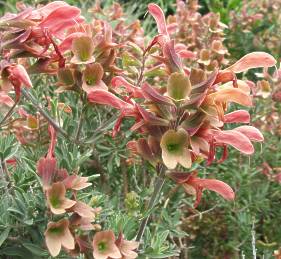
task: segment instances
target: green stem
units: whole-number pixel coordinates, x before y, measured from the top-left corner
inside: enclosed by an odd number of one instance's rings
[[[32,103],[33,105],[46,120],[55,128],[55,130],[61,134],[68,139],[69,139],[69,136],[66,131],[62,129],[44,109],[40,107],[40,106],[37,102],[37,101],[26,89],[22,88],[21,91],[22,95]]]
[[[8,118],[9,120],[9,118],[12,114],[18,102],[19,101],[16,101],[4,117],[1,121],[0,124],[0,126],[5,123]]]
[[[152,210],[156,203],[159,197],[159,195],[161,191],[165,181],[165,168],[162,164],[160,167],[159,165],[159,173],[155,181],[154,186],[154,190],[149,202],[147,210],[149,211],[149,213],[142,221],[137,234],[136,241],[139,242],[140,242],[142,238],[146,227],[148,222],[151,215]]]

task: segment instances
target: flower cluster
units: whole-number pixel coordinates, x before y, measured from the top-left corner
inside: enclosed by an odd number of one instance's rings
[[[117,239],[116,240],[114,233],[110,230],[106,230],[108,231],[103,231],[99,232],[94,236],[93,243],[93,255],[95,259],[100,259],[113,258],[120,259],[118,258],[127,259],[132,259],[137,258],[138,255],[134,250],[138,248],[138,242],[134,241],[129,241],[125,240],[123,235],[121,232],[119,235]]]
[[[55,216],[60,216],[61,219],[57,221],[50,221],[45,232],[46,243],[51,255],[54,256],[58,255],[62,246],[69,250],[74,250],[77,243],[77,252],[83,252],[85,249],[90,247],[89,240],[85,239],[85,235],[79,236],[81,235],[75,234],[78,229],[84,231],[95,230],[98,226],[92,224],[100,210],[98,207],[94,209],[77,199],[77,192],[92,185],[92,184],[88,182],[88,178],[79,176],[75,174],[71,175],[64,169],[57,168],[57,161],[55,155],[56,133],[53,127],[49,125],[49,130],[51,141],[47,155],[44,157],[40,158],[37,164],[37,172],[41,179],[49,210]],[[69,218],[62,217],[62,216],[71,214]],[[71,195],[71,199],[67,198],[67,194]],[[84,240],[83,243],[79,240]]]
[[[207,160],[207,164],[211,164],[216,158],[216,148],[223,148],[223,156],[217,161],[221,162],[227,158],[227,149],[229,145],[247,155],[255,153],[252,141],[263,141],[263,135],[255,128],[248,125],[239,126],[229,130],[224,129],[224,124],[237,123],[249,124],[251,115],[245,110],[237,110],[227,113],[230,104],[235,103],[248,107],[252,106],[251,88],[249,84],[236,78],[236,74],[252,68],[274,66],[276,62],[271,55],[261,52],[257,52],[246,55],[234,64],[223,70],[215,69],[210,73],[200,69],[190,69],[185,66],[180,57],[179,51],[169,33],[162,10],[156,4],[150,4],[148,8],[150,13],[156,20],[159,33],[143,51],[143,64],[139,79],[135,85],[129,77],[122,76],[114,77],[111,82],[112,91],[100,89],[89,91],[88,96],[88,101],[111,106],[121,111],[115,127],[115,132],[119,131],[121,122],[124,117],[132,117],[136,120],[131,130],[140,132],[143,137],[137,140],[128,142],[128,148],[141,156],[155,166],[162,163],[170,170],[175,170],[178,164],[185,168],[190,169],[195,162],[202,160]],[[196,177],[196,173],[181,175],[173,172],[169,175],[180,184],[192,186],[195,191],[189,190],[197,196],[197,205],[203,189],[210,189],[216,191],[229,200],[234,198],[233,191],[223,183],[212,179],[203,181]],[[147,73],[157,69],[163,71],[158,80],[151,81],[154,85],[150,85]]]
[[[250,113],[239,106],[248,107],[253,106],[252,95],[252,82],[239,80],[236,75],[253,68],[267,68],[275,65],[276,61],[272,56],[264,52],[254,52],[246,55],[235,63],[223,69],[227,62],[225,57],[228,53],[223,44],[223,30],[226,26],[220,22],[220,16],[211,13],[202,17],[198,11],[198,1],[194,0],[185,3],[179,0],[177,4],[177,13],[166,20],[163,12],[157,4],[148,4],[148,11],[156,21],[158,32],[152,39],[146,39],[139,21],[128,24],[119,4],[114,4],[108,9],[102,9],[99,2],[90,10],[93,16],[92,21],[86,22],[79,8],[71,6],[63,1],[56,1],[35,9],[18,3],[19,14],[8,13],[0,19],[0,49],[2,59],[0,63],[0,106],[6,113],[0,124],[1,128],[14,132],[19,142],[25,146],[41,140],[41,131],[46,132],[42,142],[49,145],[48,153],[37,162],[37,172],[40,177],[48,208],[48,223],[44,238],[51,256],[57,256],[63,248],[72,256],[82,253],[88,254],[93,252],[93,256],[98,259],[117,258],[130,259],[137,258],[136,250],[144,228],[139,232],[135,241],[126,241],[122,233],[116,238],[112,230],[100,231],[101,225],[93,224],[100,209],[91,207],[79,199],[77,193],[83,189],[92,186],[87,177],[80,176],[76,173],[70,174],[64,169],[58,167],[55,152],[55,147],[58,133],[79,144],[79,125],[75,139],[67,134],[48,113],[29,96],[29,90],[32,86],[30,75],[44,74],[55,79],[55,95],[72,90],[79,97],[84,106],[96,104],[110,106],[120,111],[112,132],[114,136],[119,132],[124,118],[133,118],[134,122],[130,130],[138,133],[136,139],[128,141],[127,148],[134,154],[149,162],[158,172],[165,171],[165,175],[184,188],[187,193],[196,196],[194,206],[198,206],[204,190],[212,190],[228,200],[233,200],[235,195],[231,187],[222,181],[215,179],[204,179],[199,176],[200,172],[194,170],[195,165],[205,162],[207,166],[215,162],[223,162],[228,157],[228,147],[231,146],[247,156],[254,153],[254,142],[263,142],[263,137],[258,129],[250,125]],[[39,110],[35,117],[19,107],[15,119],[13,113],[23,95]],[[71,109],[58,101],[58,107],[71,113]],[[47,109],[50,110],[50,100],[46,97]],[[276,92],[274,99],[279,98],[280,93]],[[258,83],[263,87],[267,84],[262,81]],[[143,227],[147,224],[148,218],[145,219]],[[98,231],[92,236],[92,230]],[[222,155],[218,156],[220,150]]]
[[[179,0],[177,4],[176,14],[167,18],[167,29],[177,44],[176,48],[182,49],[179,54],[184,59],[184,63],[190,65],[197,66],[205,70],[212,71],[216,68],[226,65],[228,61],[225,57],[229,54],[223,43],[224,37],[224,29],[228,27],[221,22],[219,14],[211,13],[202,16],[199,12],[201,6],[198,4],[198,0],[194,0],[186,2]]]
[[[253,41],[253,46],[258,49],[265,49],[271,52],[275,56],[280,56],[280,49],[279,45],[280,39],[280,26],[278,26],[281,16],[279,11],[281,6],[281,2],[272,0],[263,0],[259,1],[243,1],[242,9],[238,11],[232,11],[230,14],[229,28],[231,32],[235,32],[234,37],[237,37],[237,34],[243,35],[251,35],[251,41]],[[235,41],[230,41],[228,45],[232,48],[236,48],[237,46]]]

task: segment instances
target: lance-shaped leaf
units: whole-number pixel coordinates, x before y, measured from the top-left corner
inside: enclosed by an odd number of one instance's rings
[[[191,162],[192,164],[190,151],[188,149],[188,135],[186,131],[181,128],[177,131],[173,130],[169,130],[165,132],[165,133],[162,137],[160,144],[162,151],[162,158],[165,165],[170,169],[174,169],[177,165],[178,163],[182,165],[182,166],[186,168],[191,168]]]
[[[167,126],[169,125],[169,121],[156,116],[152,113],[143,108],[138,104],[136,104],[136,108],[137,108],[141,116],[146,124],[160,126]]]
[[[191,84],[189,79],[188,76],[178,72],[173,72],[169,77],[168,81],[167,92],[168,96],[177,101],[186,100],[184,99],[189,99],[189,95],[191,91]]]
[[[260,131],[256,128],[252,126],[241,126],[234,129],[236,131],[238,131],[246,136],[252,141],[260,142],[264,141],[264,138]]]
[[[102,67],[99,63],[94,63],[96,64],[88,64],[83,72],[82,80],[83,82],[82,87],[84,91],[88,93],[89,92],[96,89],[101,89],[106,90],[108,89],[104,82],[102,80],[104,73],[104,71]]]
[[[250,155],[254,153],[254,148],[251,142],[247,136],[240,132],[235,130],[230,130],[220,131],[214,130],[212,135],[213,135],[216,142],[223,144],[227,144],[232,146],[241,152],[245,154]]]
[[[169,35],[167,29],[165,18],[165,16],[162,10],[157,4],[151,3],[148,6],[148,10],[151,15],[152,15],[155,20],[157,24],[158,32],[160,34],[162,34],[168,37],[169,39]]]
[[[91,37],[85,35],[81,37],[73,39],[72,44],[72,51],[74,55],[75,56],[71,59],[71,63],[78,64],[84,64],[93,63],[94,61],[93,55],[94,49],[94,45],[93,41]]]
[[[120,252],[115,242],[116,241],[115,236],[112,230],[106,230],[108,231],[103,231],[96,233],[93,239],[93,257],[96,259],[107,259],[108,257],[113,258],[120,258],[122,257]]]
[[[49,222],[47,228],[44,235],[45,235],[46,244],[48,249],[50,253],[53,257],[57,256],[60,252],[62,246],[68,249],[74,249],[75,245],[74,239],[69,229],[69,221],[66,219],[61,219],[60,221],[56,222]]]
[[[178,172],[173,172],[168,175],[179,184],[181,184],[187,193],[191,194],[196,196],[194,207],[197,207],[201,200],[202,194],[202,193],[205,189],[213,191],[217,193],[227,200],[232,200],[236,197],[235,196],[234,192],[230,186],[223,182],[215,179],[204,179],[197,177],[197,172],[188,173]]]
[[[253,68],[265,67],[271,67],[275,65],[276,65],[276,61],[274,57],[271,55],[267,53],[263,52],[253,52],[246,55],[236,62],[236,63],[229,67],[224,70],[229,70],[235,73],[241,73]]]
[[[250,121],[250,115],[248,111],[242,110],[237,110],[235,111],[224,115],[224,122],[227,123],[249,123]]]
[[[188,132],[190,136],[193,136],[200,128],[204,123],[207,117],[207,116],[205,113],[201,112],[196,112],[196,113],[190,116],[185,120],[182,122],[181,126]]]
[[[179,56],[177,53],[176,53],[174,44],[175,46],[174,40],[170,40],[170,41],[164,43],[163,46],[164,62],[167,66],[168,71],[169,73],[178,72],[182,71],[182,63]]]
[[[57,214],[62,214],[66,212],[66,209],[68,209],[75,205],[76,201],[71,200],[65,197],[66,192],[65,185],[64,186],[63,182],[56,182],[58,183],[53,183],[51,187],[47,190],[47,201],[52,213]]]
[[[159,92],[147,83],[144,83],[141,88],[142,88],[144,97],[149,100],[156,103],[167,105],[173,105],[174,107],[173,101],[169,98],[160,94]]]
[[[201,105],[205,98],[207,94],[208,90],[213,84],[216,78],[218,72],[216,69],[207,79],[202,81],[197,84],[192,86],[192,89],[190,95],[190,100],[185,103],[185,106],[198,107]],[[198,75],[203,78],[205,76],[200,72],[198,72]],[[199,79],[197,78],[196,80],[194,79],[196,78],[192,79],[196,81]],[[197,75],[197,72],[193,72],[196,73]]]

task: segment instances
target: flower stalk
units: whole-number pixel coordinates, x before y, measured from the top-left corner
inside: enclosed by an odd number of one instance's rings
[[[21,91],[22,95],[28,100],[32,103],[32,104],[46,120],[54,127],[57,132],[58,132],[66,138],[69,139],[69,136],[67,132],[60,127],[59,126],[50,116],[44,109],[42,109],[35,99],[26,89],[22,88]]]
[[[154,188],[153,193],[149,201],[149,203],[147,209],[149,212],[149,214],[143,219],[141,223],[136,237],[136,241],[139,242],[141,241],[146,227],[148,223],[152,210],[157,202],[162,189],[165,182],[165,173],[166,169],[165,166],[161,165],[159,165],[158,168],[159,173],[156,179],[154,184]]]

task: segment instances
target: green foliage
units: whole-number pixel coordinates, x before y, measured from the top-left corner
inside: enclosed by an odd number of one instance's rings
[[[221,164],[214,164],[206,169],[204,165],[196,165],[204,172],[201,176],[212,178],[216,175],[218,179],[230,183],[235,190],[237,197],[233,203],[225,201],[215,194],[206,191],[200,205],[196,210],[192,208],[193,198],[187,195],[181,190],[173,190],[174,185],[169,181],[165,185],[158,205],[153,209],[154,213],[145,232],[139,258],[187,258],[187,254],[191,258],[239,258],[243,253],[246,258],[251,258],[253,252],[252,243],[253,222],[255,231],[257,254],[262,258],[270,258],[272,254],[281,245],[281,232],[279,228],[281,221],[280,213],[281,187],[279,183],[269,181],[261,172],[262,163],[267,162],[273,167],[281,167],[281,152],[280,137],[270,133],[265,133],[265,143],[257,147],[257,152],[252,158],[242,157],[235,151],[231,151],[228,160]],[[45,87],[52,86],[52,80],[43,78],[33,78],[35,83],[31,93],[35,96],[39,103],[46,104],[45,96],[51,96],[51,113],[58,121],[62,128],[66,129],[69,136],[79,136],[83,145],[78,145],[71,140],[60,136],[55,150],[60,167],[84,176],[89,176],[92,184],[79,198],[95,207],[101,206],[103,209],[97,220],[101,225],[106,221],[105,229],[113,229],[117,235],[121,230],[127,239],[133,239],[141,221],[148,213],[145,209],[152,192],[155,173],[151,166],[142,161],[132,166],[128,161],[127,142],[135,136],[129,129],[132,125],[131,121],[127,120],[120,134],[113,139],[110,134],[118,115],[109,108],[88,105],[84,107],[77,94],[64,93],[58,97]],[[6,259],[29,258],[50,258],[44,243],[44,233],[47,222],[45,200],[40,180],[36,172],[36,163],[41,156],[46,154],[47,149],[46,145],[35,145],[36,148],[20,146],[13,135],[0,137],[0,258]],[[255,30],[245,34],[240,31],[228,32],[226,40],[235,59],[253,50],[252,40],[255,34],[263,30],[270,30],[276,23],[271,25],[268,20],[256,24]],[[220,12],[223,22],[228,23],[230,10],[240,11],[242,0],[221,1],[217,0],[206,0],[202,5],[214,12]],[[144,19],[144,27],[148,34],[155,30],[150,19],[145,18],[146,6],[150,1],[145,0],[140,3],[136,1],[123,1],[126,11],[131,19],[137,18]],[[172,12],[174,0],[164,1],[152,1],[159,3],[167,14]],[[1,10],[14,11],[16,0],[1,3]],[[72,110],[71,115],[63,112],[59,107],[58,102],[65,102]],[[27,103],[20,103],[29,113],[34,112],[32,106]],[[78,5],[87,8],[93,3],[89,1],[79,1]],[[264,104],[259,104],[254,113],[263,112]],[[11,158],[16,158],[16,165],[4,163]],[[77,131],[81,118],[82,124],[79,134]],[[57,258],[70,258],[62,254]],[[72,4],[77,4],[76,1],[68,0]],[[235,41],[236,46],[232,47],[231,43]]]

